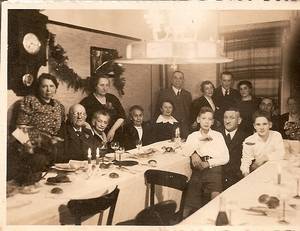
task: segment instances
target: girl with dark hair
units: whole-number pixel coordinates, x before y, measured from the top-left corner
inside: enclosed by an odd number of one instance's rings
[[[155,142],[160,141],[171,139],[175,137],[175,133],[176,131],[180,133],[182,130],[180,127],[180,123],[173,117],[173,113],[175,109],[173,102],[172,102],[168,100],[164,100],[161,104],[160,109],[161,113],[154,124],[153,131],[153,136],[155,140]],[[181,134],[182,138],[186,138],[187,134]]]

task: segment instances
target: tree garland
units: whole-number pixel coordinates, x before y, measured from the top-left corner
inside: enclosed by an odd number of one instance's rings
[[[66,83],[68,88],[72,88],[76,91],[80,90],[83,92],[89,92],[92,86],[90,86],[90,76],[84,79],[79,76],[73,69],[68,66],[68,57],[63,47],[59,44],[55,44],[55,34],[50,33],[49,44],[49,62],[50,70],[51,74],[55,75],[57,78]],[[112,54],[111,60],[108,60],[101,65],[101,67],[97,69],[96,75],[101,74],[105,75],[109,77],[113,78],[113,85],[117,90],[120,96],[124,95],[125,78],[120,76],[124,73],[124,68],[119,64],[114,62],[115,59],[120,58],[117,52]]]

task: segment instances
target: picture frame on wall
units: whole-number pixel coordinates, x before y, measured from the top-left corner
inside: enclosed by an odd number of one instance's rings
[[[104,48],[92,46],[91,48],[90,46],[90,74],[91,76],[95,76],[97,74],[105,74],[112,77],[115,75],[113,68],[111,68],[111,63],[114,59],[118,58],[118,51],[114,49]]]

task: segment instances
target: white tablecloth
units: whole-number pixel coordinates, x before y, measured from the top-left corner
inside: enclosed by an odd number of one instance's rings
[[[236,184],[226,190],[213,200],[180,223],[179,225],[215,225],[215,221],[219,210],[219,206],[220,196],[226,200],[226,208],[227,214],[231,221],[232,225],[244,225],[277,226],[282,225],[277,221],[282,217],[283,211],[282,202],[284,198],[286,201],[286,219],[291,226],[300,226],[300,199],[295,199],[292,197],[296,195],[297,181],[300,177],[300,163],[299,156],[290,157],[290,160],[283,160],[280,162],[268,162],[251,173]],[[267,209],[267,206],[258,202],[258,197],[263,194],[266,194],[278,197],[281,201],[280,206],[275,209]],[[266,209],[262,208],[268,215],[266,216],[258,214],[254,212],[244,210],[252,207],[266,207]],[[281,185],[277,184],[277,172],[281,172]]]
[[[51,194],[50,191],[54,186],[45,185],[45,179],[40,182],[41,186],[38,193],[34,194],[17,194],[11,197],[7,198],[7,225],[26,225],[39,224],[56,225],[60,224],[59,208],[64,207],[70,199],[87,198],[100,196],[106,192],[111,191],[118,185],[120,192],[115,211],[113,222],[114,223],[134,218],[136,214],[146,206],[146,192],[147,188],[144,179],[144,172],[151,167],[144,165],[137,165],[128,168],[136,171],[136,174],[119,170],[115,168],[106,170],[101,169],[89,179],[87,179],[87,174],[82,172],[77,174],[73,173],[69,175],[72,182],[59,185],[64,191],[62,194]],[[149,159],[155,159],[158,163],[156,169],[171,171],[184,174],[189,177],[191,172],[189,164],[189,158],[183,155],[181,150],[177,149],[176,153],[163,153],[161,146],[173,146],[175,144],[166,141],[147,146],[160,150]],[[156,198],[159,201],[170,199],[176,200],[178,207],[181,194],[177,191],[164,187],[162,190],[157,190]],[[119,178],[113,179],[108,176],[110,172],[115,172],[119,174]],[[138,162],[147,163],[148,159],[142,159]],[[57,175],[48,173],[47,177]],[[105,215],[102,223],[106,223]],[[88,220],[86,224],[90,224]]]

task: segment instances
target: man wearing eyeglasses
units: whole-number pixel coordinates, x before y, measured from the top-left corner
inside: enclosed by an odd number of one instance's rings
[[[60,162],[67,162],[71,159],[76,160],[86,160],[87,156],[88,148],[91,148],[94,152],[94,144],[93,135],[91,131],[90,125],[86,121],[87,116],[85,108],[80,104],[75,104],[70,107],[68,115],[68,119],[66,123],[65,133],[64,152],[59,158]]]

